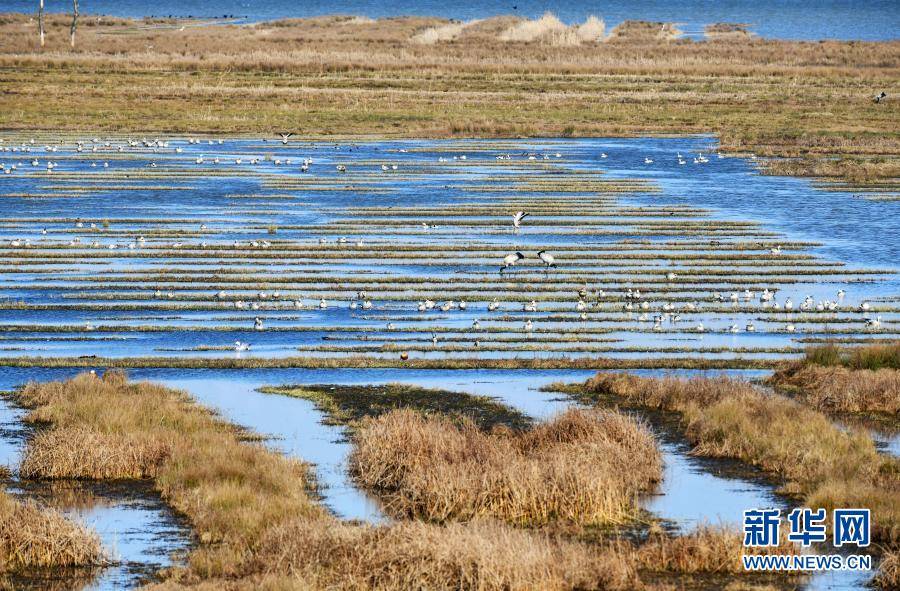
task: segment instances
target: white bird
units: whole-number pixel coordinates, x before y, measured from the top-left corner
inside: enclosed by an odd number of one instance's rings
[[[522,260],[526,257],[522,253],[517,251],[517,252],[506,255],[503,260],[504,265],[501,267],[500,271],[501,273],[506,269],[513,266],[521,260]]]
[[[537,254],[541,261],[545,263],[547,267],[555,267],[555,257],[544,250],[539,250]]]
[[[696,325],[696,331],[699,332],[704,332],[705,329],[703,323],[701,322]]]
[[[529,318],[524,324],[524,330],[527,332],[531,332],[533,329],[533,324],[531,320]]]
[[[653,162],[653,160],[651,158],[647,157],[645,157],[644,162],[646,164],[652,164]]]
[[[607,158],[607,154],[605,153],[601,153],[601,156],[599,156],[603,159]]]
[[[251,347],[249,343],[243,343],[240,341],[235,341],[235,348],[234,346],[235,351],[239,352],[246,351],[250,350]]]
[[[325,310],[323,309],[327,309],[328,305],[327,302],[324,297],[320,299],[319,304],[319,308]]]
[[[669,281],[674,281],[677,277],[676,273],[675,273],[671,271],[666,274],[666,279]]]
[[[294,134],[290,133],[280,133],[281,138],[282,142],[283,145],[287,145],[289,139]]]
[[[458,305],[459,309],[462,310],[466,310],[467,306],[467,302],[463,300],[461,300]]]
[[[524,218],[528,216],[529,214],[523,211],[519,211],[514,214],[513,219],[513,225],[516,230],[520,228],[521,222]]]
[[[755,332],[755,327],[753,323],[751,322],[746,325],[746,331],[749,332]]]
[[[260,317],[256,317],[254,320],[254,329],[257,330],[263,330],[263,327],[264,328],[262,319]]]
[[[792,324],[788,324],[786,327],[786,331],[791,333],[795,332],[795,326]]]
[[[537,310],[537,304],[535,300],[533,300],[529,303],[524,305],[523,307],[523,311],[528,312],[536,312]]]
[[[497,299],[496,297],[493,301],[488,304],[488,311],[492,312],[497,310],[499,306],[499,304]]]

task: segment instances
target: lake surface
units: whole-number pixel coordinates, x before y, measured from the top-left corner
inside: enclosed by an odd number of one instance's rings
[[[375,18],[405,15],[435,16],[465,20],[508,14],[534,18],[550,10],[567,23],[582,22],[589,14],[603,18],[609,28],[625,20],[644,20],[677,22],[687,35],[702,34],[704,25],[719,22],[748,23],[753,31],[765,37],[791,39],[845,39],[880,40],[896,38],[900,25],[900,3],[892,0],[796,2],[733,0],[672,1],[654,0],[639,3],[620,0],[597,2],[529,0],[512,0],[501,2],[476,2],[427,0],[395,2],[368,0],[353,0],[337,3],[315,0],[296,2],[289,0],[250,2],[246,0],[190,1],[163,0],[149,4],[135,0],[81,0],[80,9],[83,14],[105,14],[130,17],[158,16],[211,17],[233,16],[243,21],[255,21],[334,14],[348,14]],[[31,0],[5,0],[0,11],[33,12],[37,3]],[[71,2],[46,0],[47,11],[62,12],[71,10]]]
[[[348,357],[394,358],[404,349],[412,358],[637,357],[780,358],[798,354],[810,337],[883,338],[900,334],[896,256],[900,249],[900,202],[868,200],[821,188],[804,179],[761,175],[753,158],[718,156],[713,138],[659,138],[499,141],[376,141],[342,144],[221,138],[195,141],[172,137],[163,147],[132,146],[122,138],[100,139],[78,148],[72,139],[3,144],[0,196],[8,207],[0,215],[0,356]],[[527,258],[499,273],[505,254],[519,251]],[[521,208],[531,214],[516,231],[511,214]],[[552,269],[537,259],[540,250],[556,255]],[[632,301],[626,292],[634,287],[643,294]]]

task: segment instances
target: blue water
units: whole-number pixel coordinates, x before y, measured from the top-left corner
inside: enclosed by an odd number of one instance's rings
[[[333,14],[351,14],[375,18],[408,15],[436,16],[464,20],[509,14],[532,18],[550,10],[567,23],[583,21],[589,14],[602,17],[610,28],[625,20],[636,19],[677,22],[688,35],[701,33],[705,24],[720,22],[748,23],[753,31],[765,37],[792,39],[843,39],[880,40],[896,38],[900,25],[900,2],[893,0],[802,2],[784,2],[776,0],[705,0],[701,1],[671,0],[584,2],[572,0],[565,2],[550,2],[546,0],[510,0],[506,2],[469,2],[462,0],[420,0],[413,2],[384,2],[373,0],[353,0],[337,3],[324,0],[250,2],[246,0],[188,1],[164,0],[148,3],[137,0],[81,0],[81,13],[137,17],[149,16],[234,17],[244,21],[254,21]],[[4,0],[0,5],[1,11],[34,12],[37,4],[34,0]],[[47,0],[46,7],[51,12],[71,11],[71,3],[63,0]]]

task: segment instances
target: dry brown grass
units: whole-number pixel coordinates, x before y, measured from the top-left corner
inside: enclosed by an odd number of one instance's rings
[[[215,553],[233,558],[211,557],[198,550],[191,560],[206,560],[208,569],[227,568],[231,561],[247,552],[262,531],[281,518],[320,514],[324,512],[308,495],[307,467],[268,452],[261,444],[241,442],[238,431],[191,401],[187,394],[147,382],[129,383],[122,372],[109,371],[101,378],[83,373],[68,381],[29,385],[19,392],[19,401],[32,409],[27,419],[50,425],[28,443],[23,464],[30,477],[61,478],[132,478],[139,475],[152,476],[166,501],[188,516],[201,539],[221,542]],[[138,446],[132,454],[126,451],[133,442]]]
[[[817,409],[831,413],[863,413],[874,412],[896,417],[900,410],[900,342],[856,347],[841,348],[834,344],[830,344],[808,348],[803,359],[788,364],[774,373],[768,381],[771,385],[788,390],[792,395]]]
[[[362,22],[345,17],[322,17],[243,26],[149,27],[133,21],[84,17],[75,51],[67,46],[68,18],[48,18],[48,47],[39,51],[31,15],[6,15],[0,23],[0,84],[11,91],[0,95],[5,127],[14,129],[103,130],[123,132],[266,133],[289,128],[305,136],[368,134],[415,136],[624,135],[651,133],[720,133],[725,149],[756,152],[763,156],[797,158],[771,165],[793,174],[823,174],[857,183],[896,182],[900,139],[895,126],[899,101],[871,102],[871,88],[894,88],[898,81],[898,42],[795,42],[733,37],[700,42],[672,38],[674,31],[662,23],[630,23],[617,27],[609,43],[586,43],[584,35],[598,33],[597,23],[575,27],[550,26],[567,45],[556,46],[539,33],[533,41],[518,41],[514,52],[500,36],[523,22],[513,17],[495,18],[427,37],[455,36],[450,42],[418,43],[425,31],[450,26],[444,18],[401,18]],[[286,104],[296,105],[305,114],[300,124]]]
[[[783,492],[801,496],[807,506],[830,509],[843,506],[870,507],[873,514],[873,535],[882,541],[894,542],[900,539],[900,460],[879,454],[869,436],[861,431],[839,429],[825,415],[784,397],[766,394],[750,386],[725,377],[684,379],[668,377],[662,379],[600,374],[585,384],[582,396],[619,396],[634,404],[673,411],[681,413],[688,437],[696,446],[694,454],[740,459],[784,479]]]
[[[781,387],[790,385],[793,396],[816,409],[831,413],[855,413],[878,412],[896,415],[900,412],[900,370],[893,369],[867,370],[854,370],[842,367],[811,366],[776,372],[769,381],[774,385]]]
[[[706,407],[728,396],[740,395],[755,392],[755,388],[744,380],[732,379],[724,375],[712,379],[700,376],[686,379],[672,376],[664,376],[657,378],[643,378],[630,373],[600,372],[585,383],[585,390],[592,394],[610,395],[625,398],[637,405],[657,409],[682,411],[693,405]]]
[[[477,522],[442,525],[408,522],[376,527],[341,523],[310,498],[308,467],[242,439],[242,434],[190,400],[186,394],[146,382],[130,383],[121,372],[107,372],[102,379],[86,373],[64,382],[30,385],[19,393],[20,400],[32,408],[30,418],[44,424],[45,432],[74,436],[81,429],[103,434],[103,438],[69,440],[67,448],[52,440],[38,437],[29,443],[33,475],[99,477],[151,473],[164,498],[190,519],[201,543],[190,555],[187,567],[172,569],[158,588],[228,588],[232,589],[281,588],[398,590],[412,588],[500,590],[593,588],[628,589],[638,584],[628,559],[538,532],[522,531],[501,523]],[[103,461],[122,448],[116,437],[160,445],[167,450],[160,461],[148,463],[136,455],[130,468],[119,457],[115,463]],[[85,447],[108,446],[112,451],[93,453]],[[40,453],[36,448],[52,442],[53,453]]]
[[[433,521],[466,520],[478,517],[492,517],[523,525],[570,524],[582,525],[622,523],[637,516],[636,495],[651,488],[661,478],[661,460],[652,435],[646,428],[625,415],[607,411],[592,412],[572,410],[522,433],[498,427],[487,434],[469,421],[455,422],[443,417],[427,416],[408,410],[398,410],[363,423],[355,434],[351,468],[362,486],[384,493],[388,510],[394,515],[418,517]]]
[[[536,20],[522,20],[514,24],[500,34],[499,39],[505,42],[529,43],[536,42],[552,46],[563,47],[570,47],[579,45],[583,43],[594,43],[602,40],[605,32],[605,23],[600,19],[594,16],[589,16],[584,23],[569,27],[562,22],[553,14],[548,12]]]
[[[107,434],[81,427],[55,429],[38,433],[31,444],[27,447],[20,468],[22,476],[28,478],[87,478],[96,479],[151,478],[156,476],[160,467],[169,454],[170,443],[157,440],[146,440],[139,434]],[[72,441],[78,441],[79,445],[72,449]]]
[[[787,541],[787,533],[782,533],[782,538],[778,546],[765,548],[744,548],[742,532],[725,526],[710,526],[706,525],[680,536],[672,536],[656,533],[652,534],[648,540],[633,551],[633,558],[639,569],[657,572],[745,574],[741,556],[753,553],[780,554],[796,553],[797,549],[795,545]]]
[[[440,527],[416,521],[403,521],[389,527],[364,527],[336,524],[326,527],[298,519],[270,532],[263,545],[266,564],[259,567],[287,573],[294,579],[311,583],[313,588],[328,588],[335,585],[334,575],[340,572],[342,588],[367,589],[467,589],[480,590],[497,589],[512,590],[545,589],[551,590],[599,588],[608,589],[633,589],[637,584],[634,571],[627,560],[545,534],[515,529],[498,522],[479,520],[464,524],[453,523]],[[325,574],[314,566],[326,556],[331,568]]]
[[[882,558],[877,575],[873,581],[875,588],[885,590],[892,590],[900,589],[900,549],[894,549],[885,552]]]
[[[56,510],[38,505],[31,501],[19,502],[4,491],[0,491],[0,574],[27,568],[46,568],[102,565],[107,561],[98,535],[84,527],[69,520]]]

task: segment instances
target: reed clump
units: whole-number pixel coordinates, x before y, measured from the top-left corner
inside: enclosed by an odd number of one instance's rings
[[[600,375],[586,382],[579,395],[588,400],[613,396],[625,398],[630,404],[680,413],[687,437],[695,446],[694,453],[700,455],[735,458],[756,466],[783,480],[782,492],[800,497],[809,507],[869,507],[873,514],[873,536],[883,541],[896,542],[900,537],[900,461],[878,453],[870,437],[862,431],[843,430],[834,425],[825,415],[788,398],[767,394],[751,386],[726,377],[662,378],[647,378],[618,374]]]
[[[26,568],[36,568],[94,566],[105,564],[107,560],[98,535],[81,525],[71,521],[54,509],[40,506],[32,501],[20,502],[4,491],[0,491],[0,573],[7,573]]]
[[[819,410],[831,413],[881,413],[895,417],[900,411],[900,342],[842,348],[834,344],[829,344],[807,348],[804,358],[780,368],[767,380],[771,385],[786,390],[794,397]]]
[[[354,436],[355,447],[351,459],[351,470],[364,487],[381,492],[390,513],[440,522],[491,516],[524,526],[563,523],[583,525],[623,523],[636,517],[636,495],[652,488],[661,476],[661,459],[653,437],[647,428],[619,412],[571,410],[526,432],[497,428],[487,433],[468,420],[456,421],[440,416],[426,416],[405,408],[362,423]]]
[[[856,370],[865,369],[873,370],[886,369],[900,370],[900,341],[874,344],[860,347],[841,347],[832,343],[807,348],[805,355],[798,363],[802,365],[841,366]]]

